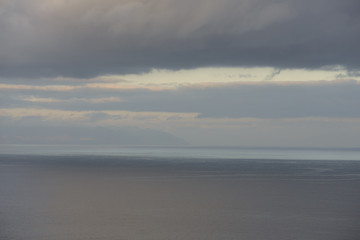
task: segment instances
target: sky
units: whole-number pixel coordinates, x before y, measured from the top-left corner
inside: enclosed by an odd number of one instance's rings
[[[356,148],[360,146],[360,1],[356,0],[182,0],[5,0],[0,1],[0,144],[66,144],[205,145],[259,147],[341,147]]]

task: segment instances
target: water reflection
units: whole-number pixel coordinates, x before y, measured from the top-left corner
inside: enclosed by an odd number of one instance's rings
[[[351,239],[359,239],[360,176],[360,162],[334,162],[274,161],[270,162],[256,161],[201,161],[168,162],[164,160],[150,160],[89,157],[54,157],[50,159],[21,156],[9,158],[2,156],[0,163],[0,218],[1,240],[29,240],[36,239],[59,240],[72,239],[76,240],[95,239],[241,239],[249,240],[310,239],[326,240]]]

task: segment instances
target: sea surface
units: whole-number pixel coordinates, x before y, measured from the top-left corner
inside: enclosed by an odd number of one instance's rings
[[[222,239],[245,240],[360,240],[360,149],[297,149],[194,147],[136,147],[96,146],[91,147],[37,146],[2,146],[0,148],[0,240],[167,240],[176,239],[217,240]]]

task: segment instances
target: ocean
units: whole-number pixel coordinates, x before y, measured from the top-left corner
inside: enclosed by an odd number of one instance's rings
[[[0,240],[7,240],[138,240],[149,239],[160,240],[179,239],[216,240],[220,239],[253,240],[350,240],[360,239],[360,149],[289,149],[255,148],[191,147],[161,147],[71,146],[0,146]]]

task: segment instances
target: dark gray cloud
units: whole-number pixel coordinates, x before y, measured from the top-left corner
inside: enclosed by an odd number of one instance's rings
[[[124,73],[146,71],[152,68],[168,68],[175,69],[208,66],[272,66],[278,68],[314,68],[327,65],[340,64],[352,69],[360,69],[360,49],[357,44],[360,40],[360,2],[356,0],[302,0],[226,0],[222,1],[212,0],[186,0],[182,1],[172,0],[104,0],[100,1],[90,0],[66,1],[44,0],[22,0],[18,1],[4,0],[0,2],[0,76],[27,77],[60,76],[79,76],[86,77],[112,73]]]
[[[52,92],[44,91],[6,91],[2,92],[3,101],[1,106],[6,107],[43,108],[78,111],[124,110],[141,112],[145,111],[166,112],[198,112],[200,117],[233,118],[245,117],[268,118],[326,117],[360,117],[359,105],[360,99],[360,85],[355,81],[344,82],[289,84],[284,85],[274,84],[242,85],[230,85],[200,88],[182,88],[175,90],[152,91],[148,90],[137,90],[127,91],[105,90],[98,89],[90,94],[88,89],[70,91],[59,93],[54,101]],[[105,119],[110,116],[103,114],[96,114],[89,117],[94,120]],[[92,101],[99,98],[111,99],[118,97],[123,101]]]

